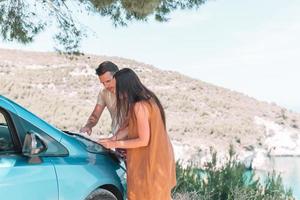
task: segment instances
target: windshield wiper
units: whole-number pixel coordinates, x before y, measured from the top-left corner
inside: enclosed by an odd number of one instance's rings
[[[80,137],[81,138],[85,139],[94,143],[97,143],[98,145],[98,143],[94,141],[89,138],[83,136],[83,135],[76,133],[75,133],[68,131],[62,131],[65,133],[69,135],[76,136]]]

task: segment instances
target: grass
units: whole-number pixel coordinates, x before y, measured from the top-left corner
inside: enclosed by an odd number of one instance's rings
[[[285,189],[283,185],[281,177],[274,172],[268,174],[264,181],[255,178],[255,171],[248,171],[242,163],[237,162],[232,145],[229,151],[229,158],[225,164],[221,166],[217,166],[217,155],[214,151],[212,154],[212,160],[203,168],[199,168],[191,164],[186,167],[183,167],[177,162],[177,185],[172,192],[173,199],[178,200],[253,200],[290,200],[294,199],[291,189]]]

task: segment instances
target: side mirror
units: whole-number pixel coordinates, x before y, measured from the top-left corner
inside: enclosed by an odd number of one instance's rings
[[[47,149],[45,143],[39,135],[39,134],[32,131],[31,131],[27,133],[26,134],[25,139],[23,144],[23,148],[22,151],[23,155],[27,156],[31,158],[30,161],[35,162],[37,159],[37,162],[40,161],[39,154],[43,152]]]

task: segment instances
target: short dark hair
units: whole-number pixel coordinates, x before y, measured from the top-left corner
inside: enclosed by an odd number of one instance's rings
[[[107,72],[111,72],[112,76],[113,75],[118,71],[119,71],[119,69],[117,65],[110,61],[105,61],[101,63],[100,63],[98,67],[97,69],[96,67],[96,73],[99,77],[100,76]]]

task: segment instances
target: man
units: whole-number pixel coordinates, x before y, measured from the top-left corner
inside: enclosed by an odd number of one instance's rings
[[[92,113],[89,118],[85,126],[80,129],[80,132],[86,132],[90,136],[92,132],[92,128],[96,125],[99,120],[104,109],[107,108],[110,114],[112,121],[111,125],[113,136],[111,139],[117,140],[126,137],[126,133],[127,129],[126,128],[120,129],[120,127],[117,123],[116,116],[116,99],[115,92],[116,82],[113,76],[119,69],[117,65],[109,61],[105,61],[100,64],[96,70],[96,74],[98,75],[100,83],[104,85],[104,89],[100,91],[98,97],[97,102]]]

